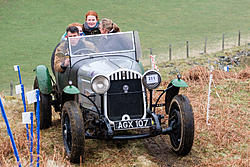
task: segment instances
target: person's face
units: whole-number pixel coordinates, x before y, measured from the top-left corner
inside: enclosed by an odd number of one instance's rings
[[[80,38],[74,38],[70,40],[71,45],[74,45],[72,46],[76,45],[79,39]],[[68,32],[68,37],[75,37],[79,36],[77,32],[73,33],[72,34],[69,30]]]
[[[75,37],[79,36],[77,32],[73,33],[69,31],[67,33],[69,38],[70,37]]]
[[[99,25],[99,29],[102,35],[103,34],[107,34],[109,32],[104,28],[103,27],[101,23]]]
[[[95,27],[95,26],[97,22],[96,17],[92,15],[88,15],[90,16],[87,16],[86,23],[87,21],[87,25],[91,28]]]
[[[75,27],[77,27],[79,31],[79,35],[82,36],[83,34],[82,27],[78,26]]]

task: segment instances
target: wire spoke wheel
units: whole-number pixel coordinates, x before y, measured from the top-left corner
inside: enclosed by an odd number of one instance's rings
[[[172,100],[170,104],[169,111],[169,118],[168,122],[169,126],[172,126],[172,132],[170,135],[170,139],[173,151],[179,155],[185,155],[189,153],[191,149],[193,144],[194,134],[194,120],[192,108],[189,101],[187,97],[183,95],[176,95]]]
[[[178,110],[174,109],[170,114],[171,119],[170,120],[171,124],[172,122],[173,133],[169,134],[171,135],[171,143],[172,143],[174,147],[178,147],[180,143],[181,137],[181,128],[180,124],[181,126],[180,120],[181,122],[180,117],[180,112]]]
[[[83,161],[84,160],[84,156],[85,136],[84,123],[81,111],[78,105],[75,101],[67,101],[66,103],[65,101],[62,111],[62,115],[61,122],[63,139],[65,150],[66,155],[69,160],[74,163],[76,163],[80,162],[81,157]]]
[[[71,131],[69,118],[67,114],[65,116],[65,121],[63,127],[63,139],[66,151],[66,152],[70,152],[72,147],[72,142]]]

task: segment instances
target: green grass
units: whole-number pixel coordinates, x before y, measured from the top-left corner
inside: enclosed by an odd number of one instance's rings
[[[17,73],[13,71],[13,65],[20,64],[24,83],[28,88],[32,84],[34,77],[32,70],[39,64],[45,64],[50,67],[50,57],[53,50],[68,24],[74,22],[84,22],[83,14],[92,9],[97,11],[102,19],[104,17],[110,18],[116,22],[120,27],[122,31],[135,30],[139,31],[143,53],[143,60],[147,57],[149,52],[148,48],[153,48],[154,54],[167,55],[169,43],[173,45],[173,57],[183,57],[183,52],[179,50],[185,50],[185,41],[189,39],[191,50],[202,50],[204,38],[208,37],[208,49],[212,50],[215,45],[218,47],[218,43],[223,33],[225,32],[226,42],[236,44],[237,42],[237,32],[241,29],[242,37],[242,44],[249,42],[250,34],[250,24],[249,22],[250,10],[249,11],[250,1],[246,0],[177,0],[126,0],[106,0],[86,1],[78,0],[74,1],[64,0],[60,1],[52,0],[45,0],[41,1],[35,0],[0,0],[0,32],[1,36],[0,43],[0,91],[8,89],[11,80],[18,84]],[[167,59],[164,55],[159,60]]]

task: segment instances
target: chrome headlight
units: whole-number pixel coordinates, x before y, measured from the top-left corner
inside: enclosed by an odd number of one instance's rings
[[[161,77],[160,73],[154,70],[149,70],[145,72],[142,78],[142,82],[145,88],[146,87],[148,89],[155,89],[160,85],[161,81]]]
[[[99,94],[103,94],[107,92],[110,86],[110,82],[108,78],[103,75],[96,75],[93,79],[92,77],[91,84],[91,88],[95,93]]]

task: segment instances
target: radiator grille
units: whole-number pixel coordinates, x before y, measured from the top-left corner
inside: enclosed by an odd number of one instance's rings
[[[141,78],[139,74],[134,73],[130,71],[120,71],[116,73],[115,73],[110,76],[110,80],[124,80],[135,79],[139,79]]]
[[[143,95],[141,83],[141,76],[138,74],[134,73],[130,71],[120,71],[116,73],[115,73],[110,76],[110,80],[111,84],[109,91],[107,93],[107,114],[110,120],[112,121],[121,120],[122,116],[125,114],[129,115],[131,119],[135,119],[140,118],[143,116],[144,112],[144,108]],[[124,91],[124,86],[125,84],[127,88],[128,86],[128,92]]]

